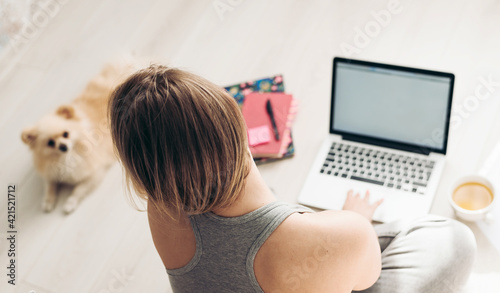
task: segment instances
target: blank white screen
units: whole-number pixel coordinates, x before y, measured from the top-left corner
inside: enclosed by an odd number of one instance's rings
[[[444,147],[448,100],[450,88],[450,78],[433,76],[417,73],[410,73],[389,69],[385,69],[359,65],[338,63],[334,90],[335,100],[333,122],[332,127],[336,130],[399,142],[440,149]]]

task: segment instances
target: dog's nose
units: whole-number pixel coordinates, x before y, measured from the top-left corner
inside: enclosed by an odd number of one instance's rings
[[[60,144],[59,146],[59,150],[63,152],[66,152],[68,148],[67,147],[65,144]]]

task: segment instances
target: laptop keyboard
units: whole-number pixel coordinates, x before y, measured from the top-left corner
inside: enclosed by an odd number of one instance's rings
[[[434,166],[435,162],[429,159],[425,159],[393,153],[389,151],[381,151],[363,147],[356,146],[345,143],[334,142],[331,147],[322,167],[320,173],[337,177],[355,180],[419,194],[425,194],[426,188]]]

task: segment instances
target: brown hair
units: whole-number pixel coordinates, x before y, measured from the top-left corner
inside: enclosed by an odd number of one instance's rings
[[[152,65],[135,73],[116,89],[111,98],[109,106],[111,133],[115,149],[124,168],[129,191],[130,183],[140,198],[144,199],[161,211],[170,215],[169,211],[183,211],[188,214],[198,214],[231,205],[242,191],[250,165],[245,122],[235,100],[222,88],[192,73],[159,65]]]

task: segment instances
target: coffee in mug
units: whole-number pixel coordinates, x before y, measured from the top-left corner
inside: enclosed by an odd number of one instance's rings
[[[452,198],[455,203],[462,208],[468,210],[479,210],[485,208],[490,205],[493,200],[493,194],[491,190],[485,185],[481,183],[477,182],[467,182],[457,187],[453,193]]]
[[[490,212],[495,200],[495,191],[492,183],[487,178],[480,176],[475,175],[471,176],[467,176],[460,179],[452,186],[449,197],[449,201],[454,210],[456,215],[463,220],[472,221],[485,220],[488,222],[492,221],[492,216]]]

